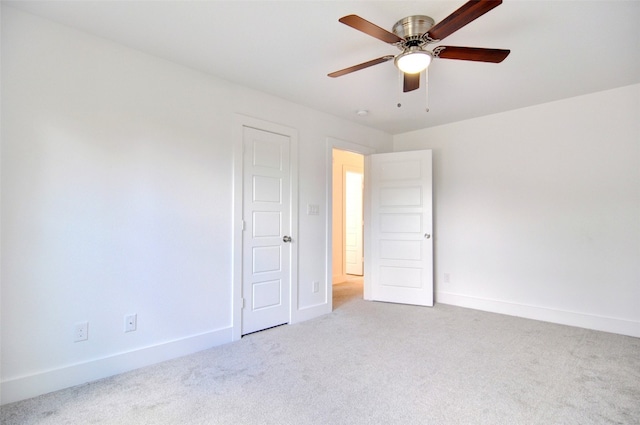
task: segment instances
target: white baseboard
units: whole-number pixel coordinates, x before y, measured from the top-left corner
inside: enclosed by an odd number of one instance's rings
[[[205,333],[106,357],[9,380],[2,382],[0,393],[1,397],[0,404],[4,404],[22,400],[66,388],[97,380],[193,353],[232,341],[232,327],[219,330]]]
[[[470,296],[441,291],[436,291],[436,302],[479,310],[526,318],[572,326],[619,334],[636,337],[640,337],[640,322],[629,320],[574,312],[521,304],[504,301]]]
[[[331,307],[329,303],[324,302],[324,303],[317,304],[300,308],[295,313],[292,317],[291,324],[293,324],[305,321],[319,317],[326,314],[331,313]]]

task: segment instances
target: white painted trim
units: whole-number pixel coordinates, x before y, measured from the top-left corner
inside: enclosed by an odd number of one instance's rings
[[[375,149],[368,146],[358,144],[331,137],[327,137],[326,142],[326,174],[327,178],[326,185],[326,203],[327,207],[326,212],[326,270],[325,274],[326,278],[325,286],[327,289],[327,312],[332,312],[333,272],[333,241],[332,235],[333,199],[332,195],[333,191],[333,148],[337,149],[357,153],[365,156],[365,162],[366,164],[367,156],[378,152]],[[365,165],[364,175],[365,181],[365,198],[364,205],[366,218],[367,203],[366,198],[366,186],[367,170]],[[365,248],[366,251],[367,232],[368,230],[367,220],[365,220],[364,228]],[[366,269],[367,265],[365,260],[365,276],[364,280],[365,294],[367,286]]]
[[[436,302],[468,308],[542,321],[590,329],[636,337],[640,337],[640,322],[617,318],[575,312],[522,304],[499,300],[471,296],[442,291],[436,291]]]
[[[329,303],[321,303],[305,307],[298,310],[296,317],[296,322],[302,322],[308,320],[313,319],[331,312],[331,310],[327,311],[327,305],[331,305],[330,301]]]
[[[9,403],[26,399],[70,387],[101,379],[197,352],[216,346],[231,342],[232,328],[226,328],[196,335],[93,360],[3,381],[1,385],[0,395],[2,394],[1,404]]]
[[[241,318],[243,304],[242,299],[242,234],[243,224],[242,220],[243,190],[243,129],[244,121],[242,116],[237,115],[234,117],[233,136],[233,172],[232,205],[232,286],[231,291],[232,295],[231,299],[232,315],[231,319],[232,327],[232,340],[237,342],[241,337]]]
[[[291,324],[301,321],[298,316],[298,246],[297,242],[298,233],[298,133],[297,129],[239,114],[235,114],[234,119],[233,138],[234,142],[233,185],[232,242],[232,336],[233,340],[240,340],[242,333],[242,228],[243,213],[242,209],[243,197],[243,126],[287,136],[290,140],[290,192],[291,236],[293,240],[290,261],[291,272],[290,279],[290,308],[289,319]]]
[[[364,157],[364,209],[363,213],[364,219],[364,256],[365,254],[364,267],[363,298],[365,300],[372,300],[371,291],[372,293],[371,286],[372,266],[370,253],[372,252],[371,237],[372,232],[369,223],[371,223],[371,161],[371,156],[369,155]]]
[[[299,311],[299,300],[298,291],[299,287],[298,278],[299,225],[298,218],[299,205],[298,196],[298,165],[299,161],[298,146],[298,130],[287,128],[291,143],[290,148],[290,204],[291,212],[290,210],[291,229],[293,241],[290,262],[291,271],[290,280],[290,323],[294,323],[302,321]]]

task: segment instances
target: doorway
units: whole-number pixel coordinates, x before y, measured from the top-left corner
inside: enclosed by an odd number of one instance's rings
[[[364,156],[359,153],[333,148],[332,153],[332,167],[333,171],[332,186],[332,265],[333,307],[337,308],[349,299],[354,297],[363,298],[363,291],[364,270],[363,263],[363,248],[364,240],[363,236],[364,186]]]

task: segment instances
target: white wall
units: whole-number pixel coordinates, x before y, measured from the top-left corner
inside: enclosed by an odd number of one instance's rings
[[[299,136],[299,282],[321,281],[325,288],[313,294],[311,285],[300,285],[298,302],[301,309],[324,302],[332,278],[326,274],[326,208],[317,216],[306,216],[306,204],[327,205],[326,137],[331,136],[389,152],[392,137],[262,93],[255,92],[110,42],[3,6],[2,11],[2,106],[1,211],[2,403],[10,402],[224,343],[231,340],[233,126],[235,114],[243,114],[297,129]],[[74,323],[89,320],[89,341],[73,343]],[[138,331],[124,334],[124,314],[138,313]]]
[[[395,136],[394,150],[434,149],[434,215],[436,299],[440,302],[632,335],[640,337],[640,84]],[[449,274],[449,283],[445,283],[444,274]]]

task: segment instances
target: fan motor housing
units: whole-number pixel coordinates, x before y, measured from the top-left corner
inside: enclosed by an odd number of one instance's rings
[[[395,23],[393,27],[392,32],[399,37],[403,38],[406,41],[401,48],[424,45],[425,41],[422,37],[422,35],[429,31],[434,26],[435,22],[431,17],[424,15],[413,15],[402,19]]]

